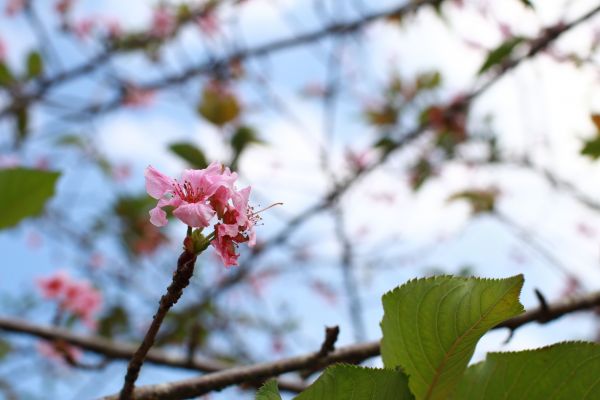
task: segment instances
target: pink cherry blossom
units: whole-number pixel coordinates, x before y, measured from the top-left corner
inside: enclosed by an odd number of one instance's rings
[[[210,243],[215,249],[225,266],[233,266],[237,265],[237,260],[239,256],[236,252],[237,245],[246,241],[251,248],[256,244],[256,237],[254,229],[258,216],[248,205],[248,200],[251,189],[252,188],[248,187],[237,192],[232,192],[232,203],[226,205],[222,218],[223,223],[220,223],[215,226],[215,239]]]
[[[164,38],[170,35],[174,32],[175,28],[176,21],[174,16],[169,10],[164,7],[158,7],[154,12],[151,29],[150,30],[151,35],[160,38]]]
[[[174,208],[173,215],[189,226],[199,228],[208,227],[212,218],[216,212],[210,202],[211,198],[219,188],[223,188],[227,191],[232,191],[234,183],[238,175],[216,162],[201,170],[194,170],[188,169],[183,172],[181,182],[166,176],[150,166],[146,170],[146,189],[150,196],[159,200],[157,206],[150,211],[151,221],[155,226],[163,226],[167,224],[166,213],[163,208],[169,206]]]
[[[254,246],[256,242],[254,227],[259,217],[248,204],[251,188],[247,187],[239,191],[235,189],[234,185],[238,175],[216,162],[201,170],[184,170],[181,182],[166,176],[150,166],[146,170],[145,174],[146,182],[146,189],[149,195],[158,200],[157,206],[150,211],[150,222],[157,226],[163,226],[167,224],[167,215],[163,207],[173,207],[173,215],[189,226],[196,228],[205,228],[211,225],[213,218],[217,220],[214,226],[214,237],[211,244],[226,267],[237,265],[238,254],[237,249],[238,244],[247,242],[249,246]]]

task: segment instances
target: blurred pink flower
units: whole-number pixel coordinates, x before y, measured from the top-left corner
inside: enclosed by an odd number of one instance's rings
[[[106,30],[109,37],[115,39],[121,36],[122,34],[122,28],[120,23],[117,19],[108,17],[104,19],[104,25]]]
[[[93,253],[90,258],[89,263],[90,266],[94,269],[100,269],[105,265],[106,261],[104,256],[100,253]]]
[[[351,168],[357,171],[363,170],[367,167],[373,162],[374,156],[372,149],[369,148],[364,150],[358,151],[354,151],[348,148],[345,153],[345,158]]]
[[[13,16],[22,11],[24,8],[26,4],[26,0],[8,0],[5,7],[5,14],[8,16]]]
[[[5,169],[17,167],[21,165],[21,160],[18,156],[14,154],[2,155],[0,153],[0,169]]]
[[[37,349],[40,354],[45,357],[51,360],[62,363],[66,360],[69,362],[75,362],[82,358],[82,352],[79,348],[69,345],[64,342],[53,342],[41,341],[37,343]]]
[[[45,278],[39,279],[37,283],[43,297],[47,299],[55,299],[61,297],[63,292],[65,292],[66,288],[72,283],[71,279],[67,272],[63,270],[59,270],[52,276]]]
[[[6,45],[3,39],[1,37],[0,39],[0,62],[4,62],[5,61],[7,52]]]
[[[118,164],[120,165],[113,166],[111,173],[113,178],[118,182],[122,182],[127,180],[127,179],[131,177],[131,165],[127,164]]]
[[[215,14],[212,12],[207,12],[196,19],[199,28],[205,35],[212,36],[218,32],[219,28],[219,24]]]
[[[72,7],[74,0],[60,0],[55,3],[55,9],[60,15],[64,16]]]
[[[78,21],[73,25],[72,29],[74,34],[81,40],[87,39],[91,34],[94,28],[96,23],[96,19],[89,18],[85,18]]]
[[[95,321],[93,317],[99,310],[102,304],[102,294],[87,281],[82,280],[76,281],[71,278],[66,271],[61,270],[49,277],[38,279],[37,284],[43,297],[49,300],[57,300],[60,308],[73,314],[81,319],[90,328],[95,328]]]
[[[137,87],[133,85],[127,85],[125,90],[125,94],[123,100],[123,105],[133,107],[138,107],[147,106],[151,104],[154,100],[155,96],[155,91],[151,90],[142,89]]]
[[[151,35],[160,38],[164,38],[170,35],[174,32],[175,28],[176,20],[173,14],[166,8],[161,6],[155,9],[154,12],[151,29],[150,30]]]

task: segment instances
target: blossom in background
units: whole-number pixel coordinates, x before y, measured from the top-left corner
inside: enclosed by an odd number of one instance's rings
[[[170,35],[174,32],[176,24],[175,16],[165,7],[159,7],[154,10],[152,24],[150,30],[151,35],[158,38],[164,38]]]
[[[49,359],[63,364],[65,360],[69,363],[74,363],[81,359],[82,355],[82,351],[78,348],[67,344],[63,342],[53,342],[41,341],[37,343],[37,349],[40,354],[45,357]]]
[[[73,33],[77,36],[78,39],[83,40],[87,39],[90,36],[96,25],[96,19],[90,18],[84,18],[74,23],[72,29]]]
[[[88,327],[93,328],[95,327],[94,315],[99,311],[102,303],[102,296],[100,292],[91,285],[88,281],[80,280],[75,280],[69,276],[66,272],[61,270],[49,277],[38,279],[37,284],[43,297],[49,300],[56,300],[62,310],[69,312],[81,319]]]
[[[372,149],[369,148],[364,150],[358,151],[347,149],[344,155],[347,162],[353,170],[360,171],[368,167],[374,160],[374,155]]]
[[[0,154],[0,169],[4,169],[13,168],[19,167],[21,164],[21,160],[18,155],[12,154],[6,154],[4,155]]]
[[[72,8],[74,0],[60,0],[55,3],[55,9],[60,15],[64,16]]]
[[[5,7],[5,13],[6,15],[11,17],[22,11],[25,7],[26,3],[26,0],[8,0]]]
[[[142,89],[137,87],[133,85],[126,85],[125,89],[125,93],[123,99],[123,105],[131,107],[141,107],[150,105],[154,101],[155,95],[155,91],[151,90]]]
[[[199,28],[202,32],[208,36],[212,36],[216,34],[219,30],[219,23],[217,18],[214,12],[208,12],[199,16],[196,20]]]
[[[199,170],[188,169],[183,172],[181,182],[166,176],[150,166],[145,170],[146,188],[149,195],[158,200],[157,206],[150,211],[150,221],[157,226],[163,226],[167,224],[166,212],[163,207],[172,207],[174,216],[189,226],[195,228],[205,228],[211,225],[211,221],[216,217],[217,221],[214,226],[215,238],[211,243],[226,266],[237,265],[237,257],[236,248],[239,243],[248,242],[250,247],[257,243],[253,227],[259,217],[248,204],[251,187],[237,191],[234,186],[238,175],[218,163],[214,162],[205,169]]]
[[[119,38],[122,34],[123,30],[120,23],[117,19],[109,17],[107,17],[103,19],[104,28],[110,38],[115,39]]]
[[[1,37],[0,40],[0,63],[5,61],[7,52],[6,45],[3,39]]]

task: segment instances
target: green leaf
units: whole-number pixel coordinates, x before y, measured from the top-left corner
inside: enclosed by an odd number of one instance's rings
[[[525,41],[525,38],[520,36],[516,36],[508,39],[497,47],[489,52],[487,57],[478,72],[478,74],[482,74],[494,66],[499,64],[505,61],[512,53],[516,47],[520,44]]]
[[[339,364],[327,368],[317,381],[294,399],[297,400],[340,400],[355,399],[392,400],[415,399],[409,390],[407,378],[401,370],[372,369],[350,365]]]
[[[589,157],[593,160],[597,160],[600,156],[600,135],[595,136],[595,137],[584,142],[584,144],[579,154]]]
[[[232,170],[236,170],[238,162],[242,153],[248,145],[253,144],[258,144],[265,143],[259,139],[254,129],[247,126],[240,126],[235,132],[231,139],[231,145],[234,151],[234,154],[230,166]]]
[[[499,192],[493,188],[488,190],[467,190],[456,193],[449,197],[447,201],[466,200],[470,205],[472,210],[472,214],[476,215],[483,213],[489,213],[494,211],[497,197]]]
[[[431,72],[420,73],[417,77],[416,82],[416,86],[417,90],[431,90],[437,88],[441,85],[442,79],[440,72],[436,71]]]
[[[6,169],[0,171],[0,209],[4,211],[0,215],[0,229],[14,226],[24,218],[34,216],[41,213],[46,202],[54,193],[55,189],[55,185],[60,173],[40,170],[20,168]]]
[[[111,308],[98,322],[98,333],[102,336],[111,338],[118,334],[122,334],[129,331],[129,316],[125,308],[119,305],[118,305]]]
[[[397,148],[397,144],[394,140],[389,137],[384,137],[376,142],[373,146],[374,148],[379,149],[385,154],[389,153]]]
[[[0,339],[0,360],[4,359],[5,358],[9,355],[12,350],[12,348],[11,344],[7,341],[3,339]]]
[[[600,399],[600,381],[598,373],[600,369],[600,346],[594,343],[574,342],[566,342],[539,349],[504,353],[489,353],[485,361],[469,367],[466,372],[453,398],[462,400],[477,399],[494,400],[498,399],[557,400],[586,399]]]
[[[202,150],[197,147],[193,144],[185,142],[177,142],[179,143],[174,143],[169,146],[170,150],[181,158],[189,163],[191,167],[199,169],[203,169],[207,167],[208,163],[206,158]]]
[[[34,52],[29,53],[27,59],[27,77],[32,78],[37,77],[42,74],[43,70],[43,60],[39,52],[32,51]]]
[[[409,377],[409,386],[416,399],[449,399],[460,380],[475,349],[478,340],[490,329],[501,322],[524,311],[518,299],[523,283],[523,276],[519,275],[511,278],[498,280],[444,276],[410,281],[383,296],[384,316],[381,324],[383,335],[381,350],[383,361],[387,369],[401,367]]]
[[[86,149],[87,145],[85,138],[80,135],[74,134],[67,134],[62,136],[58,137],[54,143],[59,146],[72,146],[81,149]]]
[[[265,382],[259,390],[256,395],[256,400],[281,400],[281,396],[280,396],[276,380],[270,380]]]
[[[245,148],[250,144],[258,144],[263,143],[258,137],[254,129],[247,126],[240,126],[236,131],[231,139],[231,144],[236,154],[242,153]]]
[[[8,67],[4,62],[0,62],[0,85],[1,87],[5,87],[9,85],[14,82],[14,77],[12,73]]]
[[[534,7],[533,3],[529,0],[520,0],[523,5],[529,8],[534,9]]]
[[[241,107],[236,96],[226,88],[219,85],[209,84],[205,86],[202,94],[202,98],[198,107],[198,111],[205,119],[214,124],[221,127],[234,120],[238,117],[241,111]]]

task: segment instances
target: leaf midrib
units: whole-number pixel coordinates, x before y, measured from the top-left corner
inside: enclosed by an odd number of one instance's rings
[[[496,307],[514,287],[515,283],[508,288],[498,300],[473,324],[459,337],[454,341],[439,365],[435,370],[435,374],[431,384],[429,385],[428,390],[425,396],[425,400],[429,399],[441,375],[443,369],[448,360],[449,357],[453,352],[456,346],[461,343],[463,338],[478,326]]]

